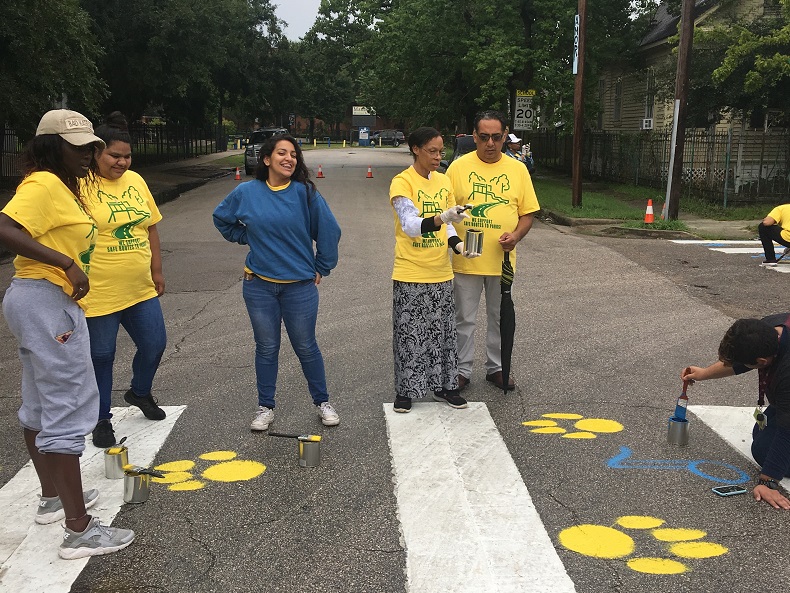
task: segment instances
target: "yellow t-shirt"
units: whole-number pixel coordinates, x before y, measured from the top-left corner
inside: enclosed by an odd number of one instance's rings
[[[143,301],[157,296],[151,273],[151,251],[148,233],[148,227],[159,222],[162,218],[148,187],[140,175],[133,171],[126,171],[118,180],[100,179],[100,184],[87,194],[86,202],[98,228],[98,235],[92,261],[89,292],[83,300],[87,317],[94,317],[117,312]]]
[[[448,253],[446,224],[436,231],[425,233],[418,237],[410,237],[402,230],[399,217],[393,208],[395,238],[395,258],[392,279],[403,282],[420,283],[437,283],[453,279],[453,273]],[[402,196],[411,200],[417,209],[420,217],[425,218],[439,214],[454,204],[453,191],[445,175],[433,171],[429,180],[421,176],[412,166],[393,178],[390,188],[390,204],[394,197]]]
[[[16,193],[1,211],[17,222],[39,243],[72,258],[89,275],[91,264],[91,259],[96,233],[94,222],[70,190],[55,174],[43,170],[28,175],[17,188]],[[18,255],[14,260],[16,278],[45,279],[62,288],[70,296],[74,290],[64,271],[60,268]],[[77,303],[84,306],[82,300]]]
[[[519,217],[538,211],[540,207],[527,169],[524,164],[503,154],[498,162],[491,164],[481,161],[475,152],[471,152],[454,161],[447,170],[447,176],[452,184],[457,205],[470,204],[475,206],[469,213],[472,217],[455,226],[460,238],[465,241],[466,229],[477,229],[483,231],[483,248],[481,257],[470,259],[457,254],[453,256],[453,272],[476,275],[500,275],[504,252],[498,242],[500,236],[506,232],[512,232],[517,226]],[[514,250],[509,258],[515,269],[516,258]]]
[[[773,208],[767,216],[773,218],[776,222],[776,224],[782,227],[781,236],[784,240],[790,242],[790,204],[784,204]]]

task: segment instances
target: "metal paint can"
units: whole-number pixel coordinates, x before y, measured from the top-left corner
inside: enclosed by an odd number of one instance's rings
[[[464,250],[470,253],[477,254],[482,254],[483,244],[483,231],[476,229],[467,229],[466,232],[464,244]]]
[[[124,491],[123,496],[124,502],[131,504],[140,504],[145,502],[149,499],[151,475],[139,473],[132,469],[126,469],[124,477]]]
[[[670,417],[668,423],[668,429],[667,442],[672,445],[685,446],[688,444],[689,436],[689,423],[687,419],[682,419],[675,417]]]
[[[299,467],[317,467],[320,463],[320,443],[321,437],[317,435],[304,435],[298,437]]]
[[[128,449],[125,447],[115,446],[105,449],[104,455],[105,469],[105,475],[107,479],[119,479],[124,478],[124,466],[128,464]]]

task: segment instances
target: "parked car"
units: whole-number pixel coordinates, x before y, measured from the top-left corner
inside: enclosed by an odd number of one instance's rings
[[[452,162],[456,160],[465,154],[476,150],[476,144],[472,135],[461,134],[456,136],[453,140],[453,154],[450,160],[442,160],[438,169],[438,171],[444,173]]]
[[[391,145],[396,147],[406,142],[405,136],[402,131],[394,130],[382,130],[373,132],[371,136],[371,141],[374,146],[380,145]]]
[[[253,175],[259,163],[259,155],[260,149],[265,140],[273,136],[289,133],[287,129],[278,127],[271,128],[261,128],[252,132],[246,143],[245,158],[245,171],[246,175]]]

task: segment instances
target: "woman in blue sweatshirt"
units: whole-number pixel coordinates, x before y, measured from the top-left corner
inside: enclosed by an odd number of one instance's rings
[[[282,322],[284,324],[293,348],[299,359],[314,403],[325,426],[339,425],[339,416],[328,401],[324,363],[315,335],[319,299],[317,285],[337,265],[340,228],[326,202],[311,180],[297,141],[287,134],[268,138],[260,150],[260,160],[255,180],[239,184],[215,209],[213,216],[215,226],[228,241],[248,245],[250,250],[245,260],[243,295],[252,326],[256,345],[255,360],[259,406],[251,425],[251,431],[265,431],[274,420],[275,394]]]

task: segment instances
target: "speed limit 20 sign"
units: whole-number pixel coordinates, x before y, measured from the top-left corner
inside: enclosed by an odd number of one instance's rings
[[[532,101],[535,94],[534,90],[523,91],[517,90],[516,95],[514,126],[514,130],[521,130],[532,131],[534,120],[534,113],[532,105]]]

